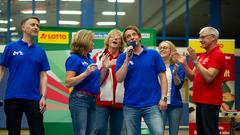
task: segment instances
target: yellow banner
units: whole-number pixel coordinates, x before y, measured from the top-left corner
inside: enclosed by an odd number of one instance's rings
[[[68,46],[69,42],[69,32],[58,32],[44,31],[40,31],[38,35],[38,43],[44,43],[59,44],[67,44]]]
[[[228,54],[234,54],[235,52],[235,40],[227,39],[219,39],[218,41],[218,45],[219,45],[223,53]],[[202,53],[206,51],[200,47],[201,45],[200,41],[198,40],[200,39],[189,39],[189,46],[195,49],[196,53]]]

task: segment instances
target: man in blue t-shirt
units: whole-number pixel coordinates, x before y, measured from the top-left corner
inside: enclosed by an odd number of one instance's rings
[[[43,118],[43,114],[46,108],[46,100],[47,78],[47,72],[50,68],[48,61],[47,56],[45,52],[42,48],[37,45],[33,43],[34,37],[38,35],[40,22],[39,18],[35,17],[28,17],[23,19],[21,23],[21,29],[23,33],[23,37],[19,40],[15,42],[9,44],[5,47],[4,51],[0,60],[0,80],[2,80],[4,73],[8,68],[9,74],[6,92],[4,103],[4,109],[6,116],[6,124],[8,131],[9,135],[20,135],[21,121],[23,113],[26,115],[29,127],[30,134],[35,135],[44,135]]]
[[[123,35],[124,41],[129,45],[127,48],[125,53],[123,53],[118,57],[116,67],[116,78],[118,82],[124,82],[124,89],[125,87],[124,96],[124,102],[123,100],[124,108],[124,118],[126,125],[128,135],[141,135],[141,118],[143,117],[145,122],[149,128],[150,134],[159,135],[163,135],[163,122],[161,114],[161,110],[166,109],[167,105],[167,81],[165,72],[166,70],[165,65],[161,57],[157,51],[145,48],[141,44],[141,34],[138,28],[134,26],[129,26],[124,30]],[[160,77],[161,87],[158,81],[158,77]]]

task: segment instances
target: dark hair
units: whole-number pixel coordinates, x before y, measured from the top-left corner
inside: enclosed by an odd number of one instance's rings
[[[126,38],[125,33],[127,30],[132,30],[136,32],[141,39],[141,34],[138,28],[139,27],[134,26],[130,26],[132,25],[128,26],[124,29],[123,34],[123,38],[124,42],[126,42]]]
[[[24,18],[21,22],[21,28],[26,22],[27,21],[30,19],[34,19],[38,21],[38,23],[40,23],[40,19],[38,17],[34,16],[32,16]]]

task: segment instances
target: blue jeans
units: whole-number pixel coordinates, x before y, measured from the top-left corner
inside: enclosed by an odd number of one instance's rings
[[[95,131],[97,135],[106,135],[108,126],[108,120],[110,123],[109,122],[110,129],[110,135],[121,135],[121,132],[123,124],[123,110],[121,109],[116,109],[105,107],[97,107],[96,112],[96,131]]]
[[[9,133],[7,134],[12,135],[20,135],[21,126],[22,116],[24,112],[26,115],[29,127],[30,133],[30,134],[35,135],[44,135],[43,116],[44,115],[40,112],[39,105],[39,101],[30,100],[24,99],[6,99],[5,102],[4,106],[4,110],[6,115],[6,125]]]
[[[72,121],[73,127],[74,135],[89,135],[93,134],[95,121],[96,102],[96,97],[89,95],[86,94],[79,91],[74,91],[70,94],[69,101],[69,107],[71,114]]]
[[[168,119],[169,127],[169,135],[178,135],[178,132],[181,118],[182,112],[182,107],[177,107],[169,105],[168,106],[167,110],[162,111],[162,113],[164,124],[164,128],[167,122]]]
[[[125,106],[124,107],[124,119],[126,126],[127,131],[127,135],[141,135],[141,118],[143,117],[145,122],[149,129],[150,133],[150,135],[163,135],[164,132],[163,123],[161,112],[158,106],[156,105],[152,106],[143,108],[136,108]]]

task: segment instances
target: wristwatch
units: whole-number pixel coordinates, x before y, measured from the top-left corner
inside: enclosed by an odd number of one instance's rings
[[[196,60],[193,60],[194,65],[198,64],[198,59],[194,59]]]
[[[167,102],[167,96],[162,96],[161,100],[165,102]]]

